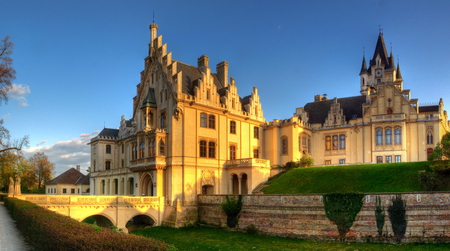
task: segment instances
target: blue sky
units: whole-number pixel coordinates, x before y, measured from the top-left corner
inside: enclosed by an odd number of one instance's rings
[[[14,44],[13,65],[17,72],[9,102],[0,106],[0,115],[14,138],[30,135],[30,148],[24,152],[27,157],[38,151],[45,152],[56,165],[57,176],[72,166],[81,165],[83,170],[90,166],[88,141],[104,127],[117,128],[122,114],[129,120],[132,115],[132,102],[148,50],[149,26],[153,20],[159,25],[158,35],[163,35],[163,42],[168,44],[168,51],[172,51],[174,59],[193,65],[197,65],[197,58],[204,54],[210,57],[210,66],[215,72],[215,65],[224,60],[229,63],[229,75],[235,79],[240,96],[250,95],[253,86],[258,87],[266,120],[291,118],[296,108],[311,102],[315,94],[327,94],[329,98],[359,95],[359,73],[364,50],[368,60],[372,55],[381,26],[389,52],[391,47],[396,60],[400,60],[405,89],[411,89],[412,98],[418,98],[421,104],[436,103],[443,97],[445,103],[450,101],[449,69],[450,41],[450,1],[443,0],[431,1],[344,0],[340,1],[172,1],[120,1],[116,0],[92,1],[59,1],[4,0],[0,17],[0,39],[9,34]]]

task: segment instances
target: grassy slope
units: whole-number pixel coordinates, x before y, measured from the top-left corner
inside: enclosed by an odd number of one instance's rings
[[[311,240],[294,239],[270,236],[252,235],[236,232],[231,232],[219,229],[201,228],[178,228],[178,229],[163,227],[154,227],[132,232],[134,234],[152,238],[162,240],[170,245],[174,245],[179,251],[188,250],[244,251],[253,250],[266,251],[281,250],[285,251],[290,250],[346,250],[350,251],[359,250],[369,251],[390,250],[444,250],[449,245],[441,244],[404,244],[400,245],[390,244],[358,243],[319,242]]]
[[[370,164],[358,165],[348,165],[300,168],[292,170],[269,182],[269,186],[261,190],[266,194],[288,194],[311,193],[351,192],[410,192],[423,190],[420,185],[418,175],[418,171],[423,170],[428,170],[427,162],[413,162],[411,163]]]

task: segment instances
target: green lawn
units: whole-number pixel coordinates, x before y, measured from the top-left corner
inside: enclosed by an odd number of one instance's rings
[[[450,250],[450,245],[440,244],[404,244],[400,245],[392,244],[354,243],[326,242],[318,242],[310,240],[294,239],[270,236],[251,235],[244,233],[232,232],[220,229],[204,228],[181,228],[177,229],[164,227],[156,227],[135,231],[133,234],[154,238],[175,246],[179,250],[194,250],[239,251],[249,250],[270,251],[277,250],[281,251],[288,250],[344,250],[353,251],[357,250],[361,251],[380,250]]]
[[[418,178],[418,171],[429,169],[427,162],[413,162],[409,163],[371,164],[330,166],[301,168],[294,169],[270,181],[269,186],[261,190],[266,194],[290,194],[313,193],[350,192],[359,192],[363,193],[376,192],[404,192],[423,191]],[[450,190],[449,185],[445,185],[438,188],[441,190]]]

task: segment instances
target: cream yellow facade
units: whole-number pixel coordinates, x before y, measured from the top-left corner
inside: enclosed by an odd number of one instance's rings
[[[443,135],[450,131],[448,117],[441,98],[435,105],[419,106],[418,99],[412,99],[410,90],[403,88],[403,80],[399,64],[395,66],[392,52],[388,56],[382,32],[380,32],[373,55],[368,67],[364,56],[360,74],[360,96],[329,99],[321,95],[316,95],[313,102],[307,104],[303,107],[297,108],[292,118],[283,120],[276,120],[266,123],[264,130],[264,156],[271,161],[272,165],[282,165],[289,161],[297,161],[304,155],[311,155],[314,159],[316,165],[326,165],[425,161]]]
[[[197,66],[192,66],[172,59],[172,53],[157,34],[158,26],[153,23],[150,27],[149,55],[144,59],[144,69],[140,75],[140,82],[136,87],[136,95],[133,99],[133,116],[129,120],[122,116],[119,129],[103,129],[99,135],[91,139],[90,195],[154,196],[164,198],[165,202],[163,223],[175,226],[186,224],[196,217],[196,195],[201,194],[249,194],[259,185],[263,183],[281,166],[290,161],[298,161],[303,155],[312,155],[316,165],[325,165],[388,162],[405,162],[425,160],[443,134],[450,131],[447,115],[441,99],[437,105],[420,107],[417,99],[411,99],[410,91],[404,88],[399,65],[395,66],[393,55],[387,55],[383,37],[380,32],[373,56],[368,67],[364,56],[360,74],[360,96],[329,99],[320,95],[314,96],[314,101],[296,109],[292,118],[281,120],[265,121],[258,90],[255,86],[251,94],[242,98],[238,93],[236,82],[228,73],[228,63],[224,61],[216,65],[215,73],[211,70],[208,57],[204,55],[198,58]]]

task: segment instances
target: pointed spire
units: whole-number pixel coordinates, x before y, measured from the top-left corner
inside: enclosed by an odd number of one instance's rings
[[[373,57],[370,61],[370,66],[373,66],[377,64],[376,59],[377,55],[379,55],[381,59],[381,63],[385,65],[386,67],[389,66],[388,56],[384,40],[382,32],[380,31],[375,49],[373,56]]]
[[[389,60],[389,69],[395,69],[395,65],[394,58],[392,51],[392,48],[390,53]]]
[[[403,79],[402,76],[399,64],[398,62],[397,66],[396,79]]]
[[[360,75],[364,74],[368,74],[368,70],[367,69],[365,55],[363,55],[362,64],[361,68]]]

